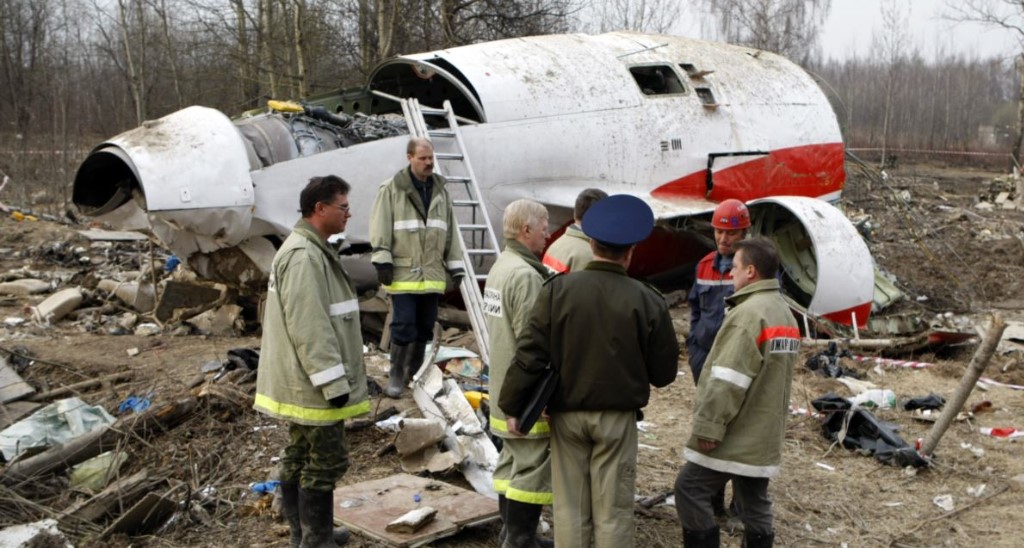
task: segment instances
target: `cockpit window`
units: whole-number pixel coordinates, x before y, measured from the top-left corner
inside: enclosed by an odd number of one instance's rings
[[[643,94],[650,96],[663,95],[686,94],[686,89],[673,69],[670,65],[631,66],[629,70]]]

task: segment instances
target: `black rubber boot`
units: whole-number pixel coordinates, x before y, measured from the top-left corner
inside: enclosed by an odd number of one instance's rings
[[[407,367],[406,363],[412,350],[412,344],[407,344],[403,345],[393,344],[391,351],[391,365],[389,375],[389,382],[384,392],[387,397],[394,399],[400,398],[407,382]]]
[[[752,533],[744,531],[742,547],[745,548],[772,548],[774,540],[774,532],[765,534]]]
[[[299,548],[337,548],[347,542],[350,535],[346,528],[340,528],[337,532],[334,527],[333,517],[333,492],[304,489],[300,489],[299,505],[302,534],[302,541]]]
[[[530,504],[507,499],[506,522],[508,532],[501,548],[538,548],[543,545],[540,545],[536,532],[543,505]]]
[[[720,535],[719,528],[716,526],[709,529],[698,531],[683,529],[683,544],[684,548],[719,548],[720,544]]]
[[[406,377],[407,381],[413,379],[423,365],[425,354],[426,342],[416,342],[411,345],[411,350],[407,356],[406,369]]]
[[[504,494],[499,494],[498,497],[499,512],[502,522],[502,526],[499,535],[499,546],[504,543],[507,536],[507,499]]]
[[[282,509],[290,530],[290,544],[291,548],[299,548],[302,538],[302,533],[299,509],[299,481],[281,481],[279,486],[281,495]]]

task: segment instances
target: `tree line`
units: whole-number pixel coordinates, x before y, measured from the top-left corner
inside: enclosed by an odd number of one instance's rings
[[[393,56],[511,37],[564,32],[598,32],[623,28],[651,32],[670,32],[681,15],[679,0],[48,0],[0,0],[0,175],[54,189],[65,204],[74,171],[88,149],[102,139],[192,104],[207,105],[231,114],[263,106],[268,98],[295,99],[362,83],[378,61]],[[820,28],[830,8],[830,0],[701,0],[694,2],[705,36],[779,52],[805,67],[816,78],[832,102],[849,147],[1011,151],[1012,147],[979,134],[979,126],[1016,127],[1020,83],[1013,62],[953,53],[940,54],[930,61],[900,39],[898,3],[890,0],[891,21],[868,57],[839,60],[822,60],[817,44]]]

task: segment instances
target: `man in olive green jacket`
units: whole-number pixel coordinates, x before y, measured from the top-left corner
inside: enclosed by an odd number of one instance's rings
[[[490,342],[489,387],[491,394],[499,394],[506,374],[515,354],[517,339],[525,330],[547,271],[539,260],[547,238],[548,212],[540,203],[521,198],[505,207],[503,219],[505,247],[489,272],[483,297],[483,306]],[[552,504],[549,434],[548,422],[542,417],[523,438],[510,433],[502,409],[494,405],[490,409],[490,430],[504,440],[493,477],[495,490],[499,493],[499,506],[504,524],[500,538],[503,548],[533,548],[550,541],[536,538],[536,529],[543,506]]]
[[[593,204],[608,196],[604,191],[593,188],[587,188],[578,195],[574,205],[574,223],[567,228],[563,234],[549,246],[543,256],[543,264],[553,273],[563,273],[582,270],[592,260],[593,256],[590,245],[590,238],[585,235],[581,228],[582,218]]]
[[[557,372],[558,384],[547,406],[551,422],[552,474],[556,547],[563,548],[617,548],[635,545],[634,504],[638,434],[636,423],[639,411],[649,402],[650,386],[663,387],[675,380],[678,368],[679,347],[665,300],[656,290],[626,275],[634,247],[651,233],[654,223],[653,211],[641,199],[628,195],[614,195],[597,202],[584,216],[582,228],[591,239],[595,259],[582,271],[556,276],[546,282],[537,298],[528,328],[518,342],[516,353],[499,394],[499,407],[506,413],[509,432],[519,433],[518,420],[530,399],[532,388],[549,365]]]
[[[389,384],[384,393],[389,397],[399,398],[407,382],[423,363],[426,344],[431,340],[440,296],[446,289],[446,272],[457,286],[465,273],[461,247],[454,215],[452,200],[443,177],[434,173],[434,151],[429,141],[422,138],[410,139],[407,149],[408,166],[380,186],[371,214],[370,226],[371,260],[377,271],[379,282],[391,296],[392,315],[391,330],[391,364]]]
[[[762,237],[736,242],[732,273],[736,292],[725,301],[731,306],[713,344],[698,384],[691,437],[684,450],[687,461],[676,478],[675,491],[677,510],[683,530],[684,545],[688,548],[719,547],[719,534],[712,508],[712,497],[727,481],[732,481],[739,516],[744,525],[744,548],[767,548],[773,545],[772,511],[767,492],[769,478],[777,476],[780,468],[792,375],[800,344],[799,330],[775,277],[779,264],[778,255],[772,242]]]
[[[344,231],[349,216],[348,184],[337,176],[313,177],[300,195],[302,217],[276,254],[271,269],[265,312],[254,409],[262,413],[289,422],[290,443],[281,462],[280,482],[284,512],[290,524],[292,545],[304,548],[337,546],[333,539],[333,488],[349,466],[343,419],[369,412],[358,304],[355,290],[336,253],[327,244],[328,236]]]

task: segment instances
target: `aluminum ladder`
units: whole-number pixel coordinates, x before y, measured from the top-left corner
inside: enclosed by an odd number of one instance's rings
[[[481,199],[482,194],[467,154],[459,127],[459,120],[452,109],[450,101],[445,100],[441,109],[421,105],[416,98],[401,99],[401,105],[412,136],[428,138],[433,145],[435,157],[435,171],[446,178],[452,199],[466,273],[460,285],[461,292],[484,364],[489,364],[489,340],[483,309],[483,297],[479,283],[486,280],[486,274],[476,272],[488,269],[496,260],[500,250],[488,213]],[[443,120],[447,127],[440,123],[434,129],[427,126],[424,116]]]

